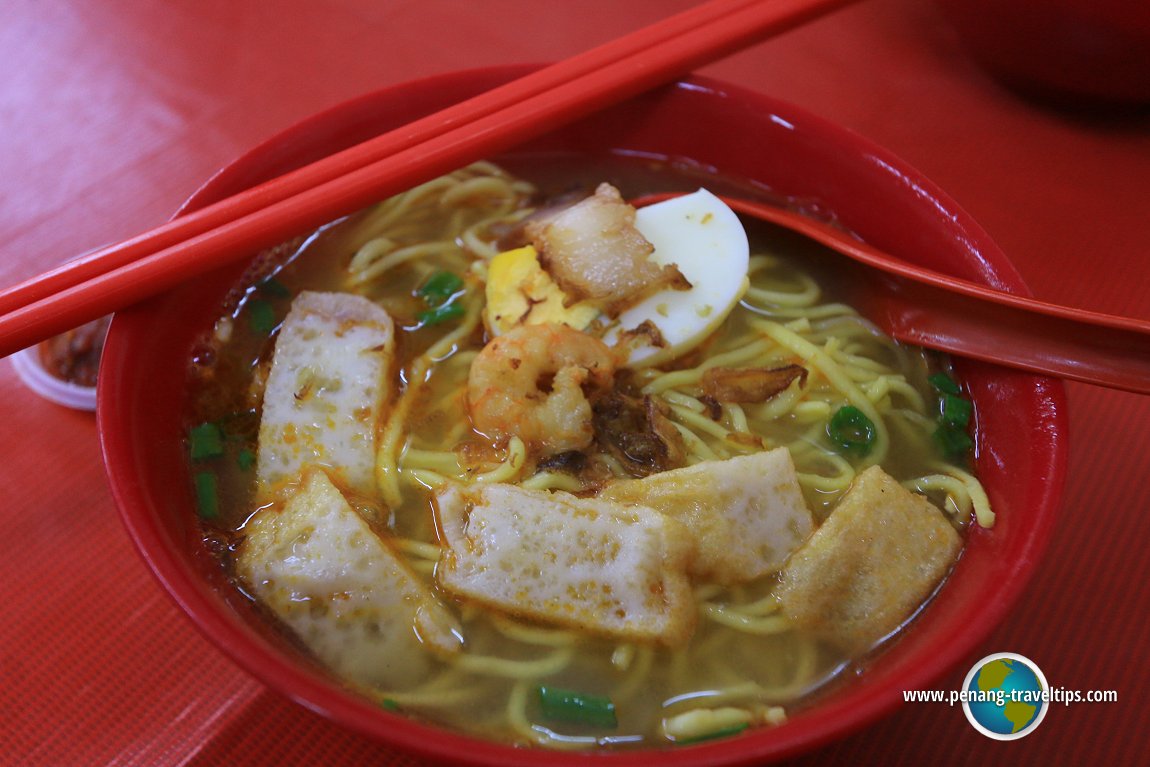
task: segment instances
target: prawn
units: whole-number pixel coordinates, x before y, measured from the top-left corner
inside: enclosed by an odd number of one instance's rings
[[[603,342],[587,334],[562,324],[544,323],[518,327],[490,341],[479,353],[471,365],[468,383],[468,405],[473,426],[480,433],[497,438],[517,436],[534,452],[546,456],[588,447],[594,439],[593,414],[589,398],[612,387],[616,364],[614,354]]]

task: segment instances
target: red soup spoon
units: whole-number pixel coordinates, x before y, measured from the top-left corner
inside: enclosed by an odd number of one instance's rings
[[[868,289],[863,312],[892,338],[920,346],[1022,370],[1150,395],[1150,322],[1067,307],[1009,293],[907,263],[854,238],[850,234],[795,211],[764,202],[724,197],[726,204],[744,217],[765,221],[803,235],[869,268],[863,271]],[[640,197],[633,203],[639,207],[678,195],[664,194]]]

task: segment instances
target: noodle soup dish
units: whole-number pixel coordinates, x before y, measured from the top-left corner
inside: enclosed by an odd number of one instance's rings
[[[743,223],[713,194],[701,190],[636,211],[624,198],[706,180],[654,161],[602,163],[596,185],[554,169],[593,165],[586,159],[543,158],[516,173],[482,162],[415,188],[258,259],[193,352],[186,441],[205,534],[235,582],[343,681],[388,708],[507,743],[557,748],[671,745],[778,723],[909,619],[951,570],[969,520],[991,528],[994,514],[968,465],[972,407],[944,361],[893,343],[804,269],[818,254],[760,232],[750,243]]]
[[[823,203],[736,171],[655,151],[624,151],[548,140],[460,168],[258,255],[241,271],[212,277],[212,291],[184,290],[196,307],[161,375],[182,393],[160,420],[163,472],[152,484],[183,497],[181,521],[164,536],[195,552],[181,565],[199,584],[176,597],[195,616],[213,601],[207,633],[247,637],[223,647],[243,661],[269,653],[338,698],[336,718],[389,739],[397,721],[414,734],[400,744],[440,756],[451,747],[494,762],[512,753],[561,760],[571,752],[623,759],[657,749],[664,756],[781,753],[801,742],[804,728],[872,684],[887,684],[901,652],[920,658],[960,620],[952,593],[970,600],[981,586],[970,568],[1012,571],[996,557],[1018,544],[1017,492],[1003,494],[980,458],[1000,404],[988,398],[985,372],[888,338],[856,307],[861,287],[843,279],[833,254],[788,232],[735,215],[723,197],[768,199],[852,227]],[[1054,397],[1040,378],[1014,382],[1036,398]],[[105,436],[114,488],[119,458]],[[654,192],[673,196],[652,205],[634,203]],[[108,366],[120,352],[114,322]],[[101,422],[125,417],[106,404]],[[178,296],[164,312],[181,314]]]

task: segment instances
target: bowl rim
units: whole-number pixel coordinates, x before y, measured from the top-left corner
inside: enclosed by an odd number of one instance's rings
[[[332,721],[403,750],[433,760],[476,765],[569,765],[587,758],[603,759],[613,765],[649,763],[653,753],[666,765],[744,764],[788,757],[838,739],[865,726],[896,707],[902,699],[893,686],[866,685],[816,705],[817,716],[798,714],[785,724],[730,739],[679,747],[589,754],[515,748],[451,731],[379,708],[273,652],[246,633],[234,617],[223,614],[208,585],[188,577],[187,565],[169,550],[170,537],[157,518],[131,512],[144,507],[142,484],[132,473],[130,440],[118,430],[133,406],[116,371],[130,364],[130,349],[121,341],[126,327],[142,318],[160,297],[117,314],[108,335],[102,366],[97,409],[98,431],[112,494],[126,529],[142,559],[164,589],[205,637],[247,672],[272,689]],[[1028,532],[1019,561],[1011,564],[1012,576],[969,623],[962,641],[943,647],[921,668],[913,668],[902,689],[926,686],[964,659],[971,662],[980,642],[995,628],[1027,584],[1052,533],[1067,467],[1065,388],[1060,381],[1034,376],[1034,387],[1051,400],[1052,449],[1041,469],[1049,479],[1040,505],[1046,512],[1039,525]],[[691,75],[664,88],[702,89],[718,96],[749,101],[796,119],[809,131],[864,147],[870,156],[903,174],[917,190],[929,195],[962,220],[976,248],[993,256],[987,273],[1008,287],[1028,293],[1019,274],[986,233],[945,193],[902,160],[855,133],[770,96],[707,77]],[[340,103],[306,118],[261,143],[212,176],[177,212],[177,216],[213,201],[212,197],[243,178],[268,152],[304,139],[317,127],[335,122],[365,105],[400,98],[408,92],[466,81],[507,80],[536,68],[531,64],[454,71],[392,85]]]

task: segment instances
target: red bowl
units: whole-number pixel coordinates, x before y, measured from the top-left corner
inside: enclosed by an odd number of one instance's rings
[[[566,765],[585,762],[588,756],[509,748],[411,721],[350,694],[268,628],[228,582],[198,534],[182,438],[181,415],[187,384],[185,373],[194,336],[211,323],[225,291],[238,277],[243,265],[198,279],[116,315],[104,354],[98,405],[99,429],[111,487],[125,524],[141,555],[168,593],[210,640],[268,686],[343,725],[425,757],[464,764],[509,765]],[[756,764],[806,750],[861,727],[901,704],[903,690],[926,689],[953,666],[977,657],[982,641],[1017,599],[1051,534],[1066,467],[1065,393],[1059,382],[960,359],[957,366],[978,408],[977,468],[999,517],[994,530],[973,529],[962,557],[945,587],[909,630],[874,661],[868,671],[778,726],[719,742],[659,751],[658,762],[667,765]],[[753,179],[779,193],[817,203],[870,242],[909,261],[1014,291],[1027,291],[1016,271],[983,231],[939,189],[901,161],[855,135],[769,97],[703,78],[688,78],[545,136],[534,146],[588,151],[615,148],[690,159],[726,174]],[[515,67],[448,74],[375,92],[317,115],[260,146],[214,177],[183,208],[196,208],[527,72]],[[643,764],[653,758],[650,751],[600,755],[603,764]]]

